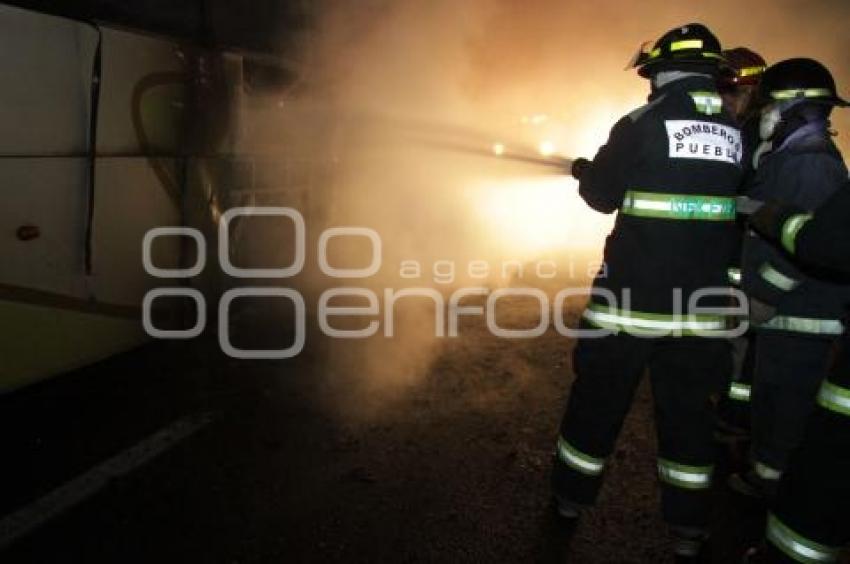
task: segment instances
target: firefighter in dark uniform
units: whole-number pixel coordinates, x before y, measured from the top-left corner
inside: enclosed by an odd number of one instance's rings
[[[741,129],[743,148],[743,178],[740,191],[742,195],[754,170],[753,158],[762,142],[759,135],[760,109],[759,83],[768,65],[762,56],[747,48],[739,47],[723,52],[725,65],[718,82],[718,88],[725,107]],[[722,442],[737,443],[749,437],[750,419],[749,405],[754,368],[754,333],[750,330],[747,334],[733,340],[733,368],[728,393],[722,397],[719,405],[715,437]],[[729,282],[735,286],[740,286],[741,273],[739,261],[729,270]],[[739,222],[741,238],[745,230],[745,222],[742,215]]]
[[[827,374],[830,351],[836,338],[844,331],[841,321],[845,305],[850,299],[850,289],[845,280],[814,269],[800,268],[770,242],[753,233],[745,237],[742,264],[742,286],[750,300],[750,320],[756,332],[756,363],[752,402],[752,470],[730,476],[729,484],[736,491],[748,495],[769,497],[773,494],[792,450],[798,445],[820,384]],[[841,155],[831,138],[829,118],[834,106],[845,104],[837,95],[834,81],[829,71],[819,63],[810,59],[791,59],[772,66],[765,73],[761,86],[764,97],[770,102],[762,112],[761,137],[772,144],[772,150],[760,160],[752,184],[747,190],[748,197],[757,200],[782,200],[809,210],[816,209],[845,183],[848,173]]]
[[[593,503],[599,490],[604,469],[644,371],[649,367],[655,401],[663,513],[677,541],[676,554],[695,556],[708,536],[707,526],[714,453],[712,439],[713,399],[724,391],[731,368],[731,356],[723,314],[698,315],[686,305],[695,293],[706,288],[720,288],[717,304],[705,299],[700,306],[728,305],[727,271],[736,248],[735,197],[741,178],[741,135],[723,106],[715,85],[722,58],[720,42],[704,25],[692,24],[670,31],[634,62],[641,76],[652,80],[650,103],[618,121],[593,161],[576,160],[571,172],[580,180],[579,193],[591,208],[604,213],[619,213],[605,246],[605,265],[594,282],[593,297],[584,313],[581,328],[603,334],[579,338],[572,363],[576,374],[560,429],[552,478],[553,494],[561,516],[577,518],[581,508]]]
[[[850,541],[850,523],[847,519],[847,510],[850,500],[850,334],[845,330],[829,376],[822,384],[817,395],[815,410],[809,421],[802,443],[792,454],[787,470],[780,483],[777,499],[768,518],[766,535],[767,541],[763,549],[750,555],[749,562],[782,563],[837,562],[841,548]],[[823,269],[850,276],[850,183],[846,183],[813,214],[795,206],[773,203],[766,205],[752,217],[751,224],[765,239],[775,242],[800,263],[810,268]]]

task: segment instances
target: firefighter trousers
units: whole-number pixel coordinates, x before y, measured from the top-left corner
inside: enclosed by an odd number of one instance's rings
[[[755,473],[765,480],[778,480],[787,465],[790,454],[799,444],[802,439],[806,423],[815,406],[815,397],[821,383],[827,375],[833,344],[831,339],[792,336],[764,331],[757,334],[755,376],[752,397],[752,455]]]
[[[560,500],[586,505],[594,502],[600,488],[604,469],[643,375],[649,369],[655,408],[655,419],[658,443],[658,473],[662,486],[662,509],[666,521],[672,525],[702,527],[707,524],[709,511],[709,493],[715,455],[712,434],[714,412],[713,401],[724,391],[731,369],[731,354],[729,342],[723,339],[695,338],[647,339],[621,333],[601,338],[580,340],[574,352],[573,365],[576,374],[560,429],[552,478],[553,495]]]
[[[750,405],[755,366],[755,334],[749,330],[744,336],[731,340],[733,359],[733,369],[728,391],[721,396],[717,415],[729,424],[749,432],[751,419]]]
[[[791,456],[787,470],[780,483],[777,499],[768,518],[767,533],[767,562],[836,562],[842,546],[850,540],[850,524],[847,520],[847,510],[850,500],[850,364],[845,357],[843,364],[821,387],[817,396],[815,411],[811,416],[801,443]]]

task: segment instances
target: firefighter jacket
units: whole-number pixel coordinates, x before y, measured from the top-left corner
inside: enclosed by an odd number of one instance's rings
[[[742,142],[740,133],[723,107],[712,78],[698,75],[680,79],[653,91],[648,104],[616,122],[607,141],[580,179],[579,193],[590,207],[604,213],[618,212],[615,225],[605,244],[604,263],[594,283],[594,294],[584,317],[591,325],[613,330],[672,330],[675,336],[689,336],[694,330],[711,331],[723,323],[717,316],[686,316],[693,311],[686,305],[696,291],[728,286],[728,272],[737,246],[735,197],[741,181]],[[616,304],[598,294],[608,291],[616,297]],[[700,306],[710,305],[710,299],[699,302]]]
[[[807,212],[797,206],[789,205],[776,206],[762,233],[780,244],[784,251],[793,256],[800,264],[850,276],[850,182],[845,181],[826,202],[813,213]],[[822,408],[842,416],[850,417],[850,334],[845,330],[829,379],[824,382],[818,394],[817,402]]]
[[[850,274],[850,182],[846,181],[814,214],[804,213],[795,214],[782,223],[779,237],[785,250],[794,255],[805,263]]]
[[[850,301],[850,278],[822,268],[800,266],[782,249],[753,232],[745,237],[742,264],[742,282],[744,291],[753,299],[776,308],[776,316],[757,325],[757,329],[827,337],[841,334],[844,330],[841,322],[846,306]],[[815,210],[845,185],[849,173],[824,124],[805,125],[762,161],[747,192],[751,198],[759,200],[778,200],[806,210]]]

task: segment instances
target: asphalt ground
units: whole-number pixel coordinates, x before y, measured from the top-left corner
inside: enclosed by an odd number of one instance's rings
[[[381,377],[372,380],[368,365],[348,360],[345,351],[319,344],[288,361],[237,361],[220,354],[213,338],[189,344],[159,343],[0,398],[0,423],[4,450],[0,500],[1,562],[198,562],[207,563],[356,562],[501,562],[672,563],[666,530],[660,520],[651,396],[646,382],[641,386],[610,463],[599,504],[572,527],[553,516],[547,480],[558,422],[571,383],[571,341],[551,331],[533,340],[501,340],[471,321],[456,339],[439,342],[420,364],[400,366],[399,380],[387,394],[385,378],[393,376],[392,343],[386,345],[388,367],[373,363]],[[744,549],[761,536],[764,508],[726,490],[724,476],[740,459],[719,446],[711,563],[737,562]],[[510,323],[533,325],[534,312],[517,305],[510,315]]]

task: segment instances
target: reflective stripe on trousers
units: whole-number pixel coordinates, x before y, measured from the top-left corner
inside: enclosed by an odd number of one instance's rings
[[[658,470],[661,481],[673,486],[685,489],[705,489],[710,488],[713,470],[713,466],[693,466],[676,463],[668,460],[659,458],[658,463]]]
[[[778,481],[782,475],[782,471],[781,471],[761,462],[755,462],[754,466],[754,470],[757,476],[763,480],[767,480]]]
[[[850,389],[843,388],[825,379],[817,396],[817,402],[821,407],[838,414],[846,416],[850,416]]]
[[[763,323],[756,326],[761,329],[768,329],[810,334],[819,335],[826,335],[830,336],[843,334],[844,330],[844,326],[842,322],[838,320],[805,318],[788,316],[776,316]]]
[[[766,536],[770,542],[785,554],[794,560],[801,563],[829,563],[837,561],[840,549],[824,545],[808,539],[794,531],[783,523],[775,515],[769,514],[768,519]]]
[[[727,277],[730,283],[736,286],[740,286],[742,281],[742,272],[740,268],[729,268],[727,271]]]
[[[585,311],[583,317],[594,326],[604,329],[638,333],[642,331],[647,333],[660,332],[679,332],[688,336],[703,332],[724,331],[726,327],[726,321],[722,316],[702,315],[688,315],[654,314],[618,309],[591,303]]]
[[[750,402],[752,390],[751,386],[740,382],[733,382],[730,385],[728,395],[730,399],[743,402]]]
[[[560,461],[578,472],[591,476],[597,476],[601,474],[604,467],[604,459],[597,458],[580,451],[568,443],[563,437],[559,437],[557,443],[557,456]]]

